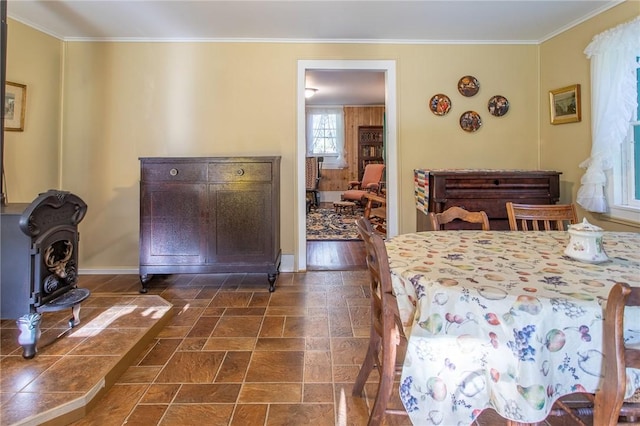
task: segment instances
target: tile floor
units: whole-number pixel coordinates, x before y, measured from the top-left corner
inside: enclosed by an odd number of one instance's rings
[[[23,359],[22,350],[17,341],[19,333],[13,320],[3,320],[0,325],[0,425],[43,424],[66,415],[76,419],[82,416],[89,401],[102,395],[128,367],[160,331],[170,317],[172,305],[158,295],[145,296],[138,294],[119,294],[95,293],[81,305],[80,324],[69,331],[68,324],[72,310],[45,313],[42,317],[41,328],[42,335],[38,343],[38,352],[34,359]],[[55,424],[65,424],[69,421],[62,421]]]
[[[376,388],[377,374],[373,373],[363,398],[351,396],[351,389],[367,347],[369,328],[368,276],[366,271],[321,271],[304,273],[280,273],[274,293],[269,293],[266,276],[249,274],[177,275],[153,278],[148,295],[138,295],[139,283],[137,275],[81,276],[79,285],[93,291],[90,299],[111,298],[115,305],[120,297],[146,297],[158,295],[172,304],[172,315],[152,341],[141,348],[140,353],[84,418],[71,424],[85,425],[365,425]],[[25,370],[39,371],[48,368],[55,353],[72,359],[75,343],[61,339],[42,349]],[[135,326],[121,321],[110,324],[110,343],[88,351],[119,354],[119,345],[129,347],[134,337],[121,331]],[[7,392],[8,384],[0,377],[1,402],[0,423],[6,425],[6,402],[12,395]],[[507,422],[486,411],[475,425],[502,426]],[[6,360],[20,356],[14,342],[14,353],[2,352],[3,375],[7,375]],[[410,424],[405,417],[388,416],[387,424]],[[569,425],[565,417],[549,425]],[[29,386],[30,375],[25,375],[20,386]],[[3,347],[13,345],[3,332]],[[75,366],[74,370],[93,369],[91,365]],[[60,385],[59,379],[47,385],[53,387]]]

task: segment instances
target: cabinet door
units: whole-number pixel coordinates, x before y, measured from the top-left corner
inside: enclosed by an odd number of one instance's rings
[[[141,222],[140,261],[141,265],[185,265],[202,264],[206,261],[207,218],[207,184],[179,183],[156,183],[141,186]]]
[[[210,244],[209,248],[210,262],[225,262],[242,263],[269,262],[273,261],[272,244],[273,235],[272,218],[273,217],[271,184],[266,182],[253,182],[249,184],[211,184],[209,188],[210,210]]]

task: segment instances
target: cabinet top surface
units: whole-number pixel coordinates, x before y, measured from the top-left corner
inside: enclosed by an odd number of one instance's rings
[[[474,175],[485,175],[508,174],[520,175],[529,174],[531,175],[536,174],[546,175],[553,174],[563,174],[561,172],[550,170],[536,170],[514,169],[417,169],[414,171],[426,172],[432,175],[463,175],[467,174]]]
[[[226,162],[249,161],[271,161],[280,160],[282,156],[238,156],[234,157],[139,157],[140,162]]]

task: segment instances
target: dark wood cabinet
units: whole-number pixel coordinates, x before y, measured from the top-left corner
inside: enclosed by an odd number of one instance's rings
[[[427,231],[426,212],[441,212],[452,206],[458,206],[471,211],[483,210],[489,216],[491,230],[509,230],[505,203],[509,201],[527,204],[556,204],[560,197],[559,181],[560,171],[516,170],[415,170],[417,208],[417,231]],[[444,228],[455,229],[457,224],[449,224]]]
[[[206,157],[184,158],[148,158],[141,158],[140,209],[140,277],[144,292],[152,274],[240,272],[263,272],[267,274],[269,290],[273,291],[281,260],[280,231],[280,157]]]
[[[383,126],[360,126],[358,129],[358,179],[362,180],[364,173],[364,169],[367,164],[374,163],[384,163],[383,150]]]

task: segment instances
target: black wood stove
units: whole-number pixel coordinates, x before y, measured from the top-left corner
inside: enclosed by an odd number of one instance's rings
[[[20,331],[18,340],[23,349],[23,357],[28,358],[34,357],[37,350],[37,342],[40,335],[40,322],[42,313],[71,308],[73,317],[68,321],[70,329],[79,324],[80,303],[90,295],[90,290],[77,287],[79,233],[77,226],[86,214],[87,206],[80,198],[69,192],[50,190],[41,194],[30,204],[9,204],[1,206],[1,238],[0,319],[15,319]]]

